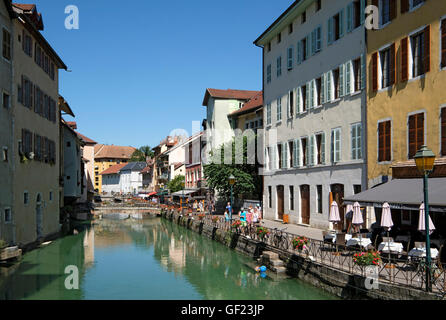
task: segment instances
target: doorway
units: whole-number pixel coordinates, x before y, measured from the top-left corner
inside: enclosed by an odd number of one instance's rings
[[[309,225],[310,223],[310,189],[309,185],[302,185],[300,186],[301,204],[301,210],[302,224],[306,224]]]
[[[337,204],[339,209],[339,213],[341,221],[335,225],[336,230],[341,231],[345,229],[345,209],[343,205],[344,191],[344,185],[340,184],[332,184],[331,187],[332,201],[336,201]]]
[[[281,186],[277,186],[277,214],[279,220],[283,220],[284,210],[284,187],[282,184]]]

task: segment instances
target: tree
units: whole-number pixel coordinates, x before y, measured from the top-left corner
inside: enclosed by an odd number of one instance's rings
[[[185,180],[185,176],[179,175],[178,175],[168,183],[168,188],[170,191],[172,193],[183,190]]]
[[[143,146],[136,150],[135,150],[130,159],[129,162],[145,162],[147,157],[153,158],[152,157],[154,156],[154,153],[151,147],[149,146]]]
[[[213,150],[210,157],[210,164],[204,165],[204,175],[209,187],[214,189],[226,199],[230,199],[231,187],[228,180],[231,174],[236,178],[236,182],[233,187],[234,197],[245,197],[249,196],[257,199],[261,199],[262,193],[262,180],[259,174],[259,166],[257,162],[254,164],[248,164],[250,158],[256,155],[248,154],[248,143],[252,143],[251,139],[257,140],[255,137],[244,137],[243,138],[243,148],[236,148],[235,138],[232,142],[229,142],[219,148],[221,152],[218,153]],[[232,163],[225,165],[224,158],[224,150],[227,150],[232,147]],[[237,163],[236,158],[243,159],[242,163]],[[216,161],[218,156],[221,161]]]

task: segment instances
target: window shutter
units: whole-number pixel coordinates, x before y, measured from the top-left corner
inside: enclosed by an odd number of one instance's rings
[[[336,162],[339,162],[341,157],[340,156],[340,130],[337,129],[335,132],[336,140],[336,144],[335,146],[336,152],[335,154]]]
[[[325,80],[325,74],[322,74],[321,79],[321,93],[320,91],[321,99],[321,104],[324,104],[325,102],[325,87],[326,89]]]
[[[322,47],[322,27],[320,24],[316,32],[316,50],[317,52],[321,51]]]
[[[347,32],[351,32],[353,29],[353,2],[352,2],[348,4],[347,9]]]
[[[334,139],[335,141],[335,134],[334,130],[332,130],[331,135],[331,162],[333,163],[335,162],[334,153],[335,149],[334,151],[335,142]]]
[[[396,18],[397,6],[397,0],[390,0],[390,5],[389,3],[390,9],[389,16],[390,20],[394,20]]]
[[[401,81],[406,82],[408,79],[408,39],[407,37],[401,40]]]
[[[444,156],[446,155],[446,108],[442,108],[441,113],[441,155]]]
[[[306,58],[307,60],[310,56],[311,42],[311,34],[310,34],[306,36]]]
[[[308,82],[307,81],[306,88],[306,105],[307,109],[309,109],[309,105],[310,93],[310,84],[312,83]]]
[[[332,44],[333,40],[333,25],[334,19],[331,17],[328,21],[328,45]]]
[[[320,151],[321,155],[320,153],[321,164],[325,164],[325,133],[322,133],[321,136],[321,144]]]
[[[345,13],[345,9],[342,9],[339,13],[339,36],[341,39],[344,35],[344,26],[345,24],[344,19]]]
[[[441,68],[442,68],[446,67],[446,20],[445,18],[442,22],[441,29]]]
[[[385,161],[391,161],[391,121],[387,121],[385,124]]]
[[[344,64],[341,64],[339,67],[339,97],[343,97],[344,96],[345,80],[345,71]]]
[[[396,82],[396,53],[395,44],[394,42],[391,46],[390,51],[390,57],[389,61],[390,61],[389,65],[390,73],[389,85],[394,85]]]
[[[410,116],[408,121],[409,133],[409,148],[408,153],[409,151],[408,158],[411,159],[416,153],[416,137],[417,133],[416,124],[416,119],[415,115],[411,116]]]
[[[315,91],[314,93],[315,85],[314,80],[313,80],[311,81],[310,82],[310,92],[309,107],[311,110],[314,106],[314,95]]]
[[[289,48],[288,49],[288,53],[287,66],[288,70],[291,70],[293,67],[293,48],[291,47]]]
[[[351,143],[351,158],[352,160],[356,159],[356,128],[353,124],[350,129]]]
[[[401,13],[405,13],[409,11],[409,0],[401,0]]]
[[[357,134],[356,140],[357,142],[357,159],[362,159],[362,124],[356,126]]]
[[[311,36],[311,55],[314,55],[316,53],[316,49],[317,33],[317,29],[316,29],[312,31]]]
[[[361,25],[364,24],[365,20],[365,14],[366,0],[360,0],[360,21]]]
[[[298,65],[301,64],[302,60],[302,43],[300,40],[297,45],[297,62],[296,62]]]
[[[310,166],[316,165],[315,164],[315,139],[314,135],[311,135],[310,138],[310,146],[309,150],[310,160]]]
[[[302,111],[301,94],[301,87],[299,87],[298,89],[297,87],[296,96],[296,114],[301,113]]]
[[[378,90],[378,54],[376,51],[372,56],[372,90],[375,92],[379,91]]]
[[[361,88],[363,91],[366,87],[367,76],[366,67],[366,55],[364,54],[362,55],[361,56]]]
[[[424,59],[423,64],[425,73],[429,72],[430,70],[430,25],[429,25],[425,28],[424,33],[424,42],[425,40],[424,47]]]
[[[295,140],[296,148],[296,155],[295,153],[296,165],[297,167],[301,167],[301,159],[300,144],[300,140],[298,139]]]
[[[380,122],[378,126],[378,162],[382,162],[384,158],[384,154],[385,150],[384,146],[385,142],[384,135],[384,122]]]
[[[350,95],[351,93],[351,75],[352,63],[353,62],[349,61],[345,64],[345,95]]]
[[[332,100],[332,73],[330,70],[326,75],[326,79],[327,83],[326,85],[327,89],[326,100],[327,102],[331,102]]]

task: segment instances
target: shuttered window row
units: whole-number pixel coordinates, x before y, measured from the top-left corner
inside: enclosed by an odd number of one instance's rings
[[[375,92],[382,88],[394,85],[398,82],[398,73],[400,82],[405,82],[412,78],[422,75],[430,71],[430,26],[427,26],[423,31],[410,37],[403,38],[400,43],[400,63],[398,67],[396,54],[397,53],[396,44],[394,43],[387,49],[372,54],[371,63],[372,90]],[[381,69],[381,79],[378,78],[379,74],[378,70],[379,66]],[[413,68],[409,69],[410,65]],[[410,56],[412,60],[409,61]],[[445,55],[446,58],[446,50]]]
[[[34,156],[33,160],[52,164],[56,164],[56,145],[54,141],[45,137],[41,136],[26,129],[22,129],[22,136],[20,152],[22,152],[24,156],[29,157],[31,152],[33,152]]]
[[[22,75],[21,83],[18,87],[18,102],[19,102],[26,107],[32,110],[36,113],[54,123],[57,121],[56,106],[56,101],[43,92],[39,87],[31,82],[27,77]]]

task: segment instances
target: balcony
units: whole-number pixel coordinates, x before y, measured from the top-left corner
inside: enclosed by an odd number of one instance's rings
[[[165,168],[169,167],[169,161],[164,160],[166,161],[164,161],[160,160],[158,162],[157,160],[157,164],[156,162],[158,168]]]

